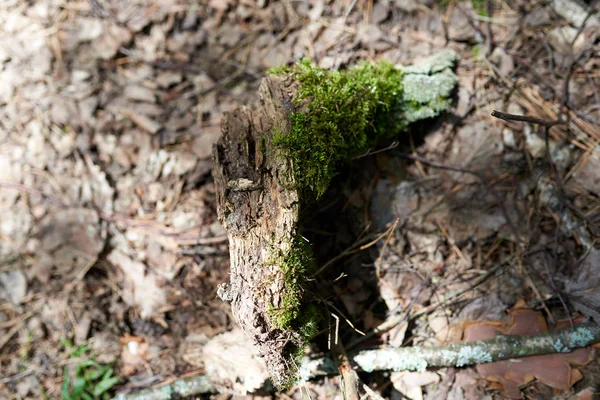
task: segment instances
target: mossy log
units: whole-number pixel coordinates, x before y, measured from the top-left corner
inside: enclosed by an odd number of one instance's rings
[[[259,90],[260,103],[255,109],[241,108],[227,114],[222,125],[222,136],[213,148],[214,177],[219,219],[228,232],[230,249],[231,274],[230,283],[219,288],[219,297],[231,302],[233,316],[244,332],[252,339],[266,363],[274,384],[281,389],[295,380],[304,345],[316,331],[315,309],[306,305],[303,293],[311,262],[311,248],[299,234],[300,206],[314,202],[323,192],[333,175],[332,171],[346,158],[358,155],[376,144],[379,137],[402,131],[410,122],[435,116],[449,107],[451,94],[458,80],[451,70],[457,55],[449,49],[416,66],[400,69],[386,63],[374,65],[366,64],[344,72],[320,70],[305,62],[264,77]]]

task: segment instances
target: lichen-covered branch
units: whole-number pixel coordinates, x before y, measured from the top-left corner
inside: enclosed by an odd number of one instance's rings
[[[499,335],[492,339],[472,342],[430,347],[410,347],[369,350],[362,351],[352,357],[354,362],[364,371],[369,372],[377,370],[412,371],[424,371],[428,368],[437,367],[460,367],[528,356],[558,353],[565,353],[600,342],[600,324],[585,324],[558,330],[544,332],[534,335]],[[306,364],[311,366],[315,363],[326,366],[330,364],[323,361],[314,361]]]
[[[348,356],[364,371],[388,370],[401,371],[405,370],[422,371],[428,368],[441,367],[460,367],[543,354],[566,353],[600,342],[600,324],[585,324],[559,330],[549,331],[533,335],[522,336],[512,335],[499,335],[490,340],[431,347],[413,347],[366,350]],[[112,400],[167,400],[204,393],[220,392],[220,389],[213,385],[206,375],[179,380],[169,385],[154,389],[147,389],[137,393],[117,396]],[[298,374],[301,380],[307,380],[339,373],[338,366],[330,357],[304,358]]]

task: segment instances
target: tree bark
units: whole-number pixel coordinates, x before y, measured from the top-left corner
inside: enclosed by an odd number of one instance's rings
[[[276,261],[289,251],[296,233],[299,213],[299,196],[293,185],[293,172],[289,157],[280,156],[272,144],[273,129],[288,131],[290,122],[290,113],[294,111],[293,96],[295,91],[293,80],[270,75],[263,79],[259,90],[260,104],[254,111],[244,107],[227,114],[223,126],[223,133],[213,150],[215,164],[213,172],[214,177],[219,219],[228,232],[230,246],[231,270],[230,287],[221,287],[220,296],[231,302],[233,315],[240,328],[252,339],[260,354],[264,358],[275,385],[280,386],[290,379],[290,374],[297,369],[292,367],[287,348],[293,339],[288,332],[275,328],[270,320],[270,310],[281,306],[282,300],[280,295],[285,284],[280,267]]]

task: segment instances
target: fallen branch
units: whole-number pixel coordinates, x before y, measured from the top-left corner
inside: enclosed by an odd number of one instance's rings
[[[353,359],[362,370],[369,372],[376,370],[413,371],[424,371],[428,368],[435,367],[459,367],[492,362],[528,356],[558,353],[567,353],[579,348],[585,347],[600,341],[600,325],[594,324],[586,324],[553,331],[549,331],[534,335],[499,335],[492,339],[473,342],[430,347],[411,347],[360,351]]]
[[[600,342],[600,324],[584,324],[563,329],[545,332],[534,335],[499,335],[492,339],[467,343],[454,344],[442,346],[392,348],[361,351],[348,357],[361,369],[366,372],[385,370],[402,371],[423,371],[429,368],[446,367],[461,367],[529,356],[570,352]],[[219,390],[205,374],[190,378],[182,379],[165,386],[145,390],[132,394],[124,394],[117,396],[112,400],[171,400],[179,397],[218,392]],[[331,358],[325,357],[315,359],[305,358],[300,368],[299,375],[302,380],[338,374],[338,367]]]

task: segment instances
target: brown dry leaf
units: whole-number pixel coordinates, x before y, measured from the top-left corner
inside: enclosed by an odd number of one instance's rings
[[[231,1],[229,0],[210,0],[208,5],[212,8],[222,11],[226,11],[231,5]]]
[[[406,372],[396,372],[392,373],[390,378],[395,389],[411,400],[423,400],[423,394],[422,387],[441,382],[438,374],[432,371],[418,372]]]
[[[49,282],[53,270],[58,274],[66,276],[72,273],[77,274],[85,274],[86,270],[93,264],[105,245],[106,227],[101,223],[97,213],[93,210],[82,208],[75,207],[67,209],[61,209],[44,217],[40,222],[38,231],[36,235],[39,239],[40,246],[37,252],[37,257],[32,268],[28,273],[29,278],[35,278],[44,283]]]
[[[596,322],[600,322],[600,312],[598,308],[600,304],[600,250],[593,247],[578,267],[573,276],[566,282],[565,287],[570,296],[569,297],[575,308],[577,310],[588,317],[593,318]]]
[[[102,34],[93,41],[92,46],[99,57],[105,60],[109,60],[116,55],[119,49],[130,41],[132,36],[128,29],[112,24],[106,27]]]
[[[582,390],[575,395],[575,400],[594,400],[595,396],[593,395],[597,394],[597,390],[596,392],[592,387],[589,387]]]
[[[148,351],[149,345],[144,338],[128,335],[130,334],[124,334],[126,335],[120,338],[120,343],[122,347],[121,354],[121,361],[122,365],[121,370],[121,375],[126,376],[132,375],[134,373],[140,368],[145,367],[145,358]]]
[[[113,250],[107,257],[108,261],[117,266],[123,271],[125,278],[123,284],[123,297],[126,303],[130,305],[139,307],[142,318],[147,318],[154,314],[158,308],[165,304],[166,295],[164,290],[159,285],[157,277],[153,272],[146,272],[146,266],[142,263],[131,258],[119,250]]]
[[[580,184],[588,191],[595,194],[600,196],[600,152],[593,152],[590,156],[587,162],[574,176],[576,182]]]
[[[16,305],[20,304],[23,300],[27,292],[27,279],[21,270],[13,270],[1,273],[0,274],[0,299],[7,300],[13,304]]]
[[[567,389],[582,378],[582,374],[571,365],[585,365],[590,360],[592,353],[591,348],[583,348],[569,353],[560,353],[505,360],[476,366],[477,370],[481,376],[492,382],[491,387],[501,390],[510,398],[521,398],[519,387],[536,379],[541,382],[555,389]],[[509,335],[527,335],[545,332],[548,328],[545,320],[540,312],[522,308],[523,304],[520,300],[511,312],[508,322],[492,321],[476,321],[465,326],[464,341],[469,342],[493,338],[499,333]]]

